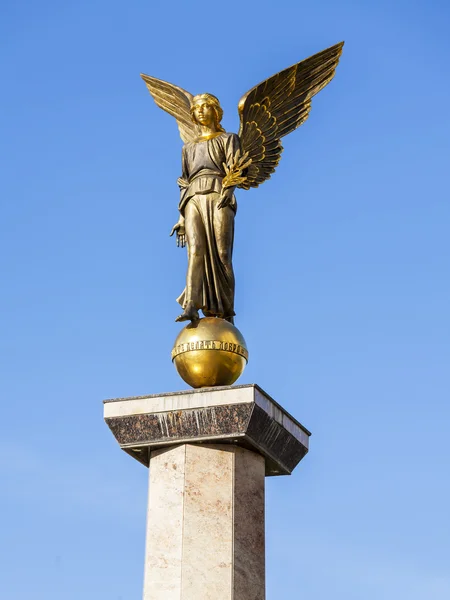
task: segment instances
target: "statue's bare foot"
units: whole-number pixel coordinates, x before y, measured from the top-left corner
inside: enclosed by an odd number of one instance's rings
[[[178,316],[175,321],[177,322],[188,321],[188,320],[194,322],[199,320],[199,314],[197,310],[192,306],[187,306],[181,315]]]

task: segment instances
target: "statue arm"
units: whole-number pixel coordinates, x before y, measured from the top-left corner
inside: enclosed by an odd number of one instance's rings
[[[181,176],[177,181],[180,188],[181,193],[188,187],[189,183],[189,174],[185,146],[183,146],[182,151],[182,172]]]
[[[241,145],[239,136],[233,133],[227,141],[226,150],[226,162],[227,166],[231,166],[234,161],[236,153],[241,150]]]
[[[237,184],[230,178],[230,169],[234,163],[236,155],[239,155],[240,151],[240,139],[236,134],[232,134],[227,140],[224,148],[225,158],[223,165],[225,172],[225,176],[222,182],[221,200],[219,201],[218,208],[221,209],[232,204],[234,192]]]
[[[177,180],[180,190],[180,199],[179,208],[180,214],[178,222],[173,227],[170,234],[171,237],[176,231],[176,236],[177,246],[184,247],[186,244],[185,225],[184,210],[185,204],[183,201],[189,185],[188,180],[188,169],[186,157],[185,146],[183,146],[182,153],[182,176]]]
[[[236,187],[244,187],[247,177],[247,169],[252,161],[248,156],[248,152],[242,154],[241,149],[241,141],[238,135],[233,134],[228,141],[226,149],[226,161],[223,165],[225,171],[225,175],[222,182],[222,199],[217,207],[221,208],[231,204]]]

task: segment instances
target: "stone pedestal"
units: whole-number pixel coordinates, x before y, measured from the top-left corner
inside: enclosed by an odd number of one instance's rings
[[[264,516],[264,458],[250,450],[230,445],[202,445],[185,444],[151,452],[144,593],[144,600],[265,600]]]
[[[105,401],[105,420],[122,448],[132,456],[150,468],[150,476],[145,567],[144,600],[265,600],[264,533],[264,476],[290,474],[308,450],[309,432],[256,385],[221,388],[211,388],[151,396],[118,399]]]

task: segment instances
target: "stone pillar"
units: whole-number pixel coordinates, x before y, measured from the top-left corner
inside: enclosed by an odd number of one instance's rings
[[[261,455],[247,449],[225,444],[207,445],[182,444],[171,448],[151,451],[144,591],[144,600],[265,600],[264,497],[265,461]]]
[[[208,388],[156,395],[105,400],[105,420],[122,449],[150,469],[150,477],[145,568],[144,600],[265,600],[264,553],[264,477],[289,475],[308,451],[310,432],[297,421],[256,384],[239,386]]]

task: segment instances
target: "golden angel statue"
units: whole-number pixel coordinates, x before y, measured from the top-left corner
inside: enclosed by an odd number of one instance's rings
[[[207,317],[219,317],[233,323],[235,284],[232,262],[235,214],[237,206],[234,194],[236,188],[257,187],[271,176],[279,162],[283,148],[280,139],[304,123],[309,115],[312,98],[330,82],[335,73],[343,48],[343,41],[282,71],[257,85],[244,95],[239,102],[240,129],[238,135],[226,132],[221,125],[223,112],[218,99],[211,94],[205,93],[194,96],[181,88],[167,82],[142,74],[143,79],[158,106],[176,118],[184,145],[182,151],[182,174],[178,181],[180,189],[179,218],[170,235],[176,233],[177,245],[188,249],[188,266],[185,289],[178,300],[184,310],[176,321],[199,321],[199,309]]]

